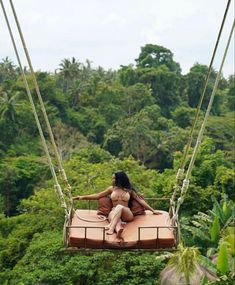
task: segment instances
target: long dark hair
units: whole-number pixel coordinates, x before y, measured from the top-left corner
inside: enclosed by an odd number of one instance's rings
[[[128,189],[131,190],[132,188],[130,181],[126,173],[122,171],[118,171],[114,173],[115,177],[115,186],[122,188]]]
[[[115,177],[115,186],[122,188],[124,188],[127,192],[129,189],[129,191],[131,190],[137,193],[137,192],[134,188],[130,182],[129,178],[125,172],[121,171],[118,171],[114,173]],[[132,199],[130,199],[128,203],[128,206],[131,207],[132,203]]]

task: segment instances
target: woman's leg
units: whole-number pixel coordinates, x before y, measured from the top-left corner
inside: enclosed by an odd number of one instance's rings
[[[120,220],[122,213],[122,207],[121,205],[117,205],[112,211],[109,215],[109,219],[110,223],[109,222],[107,234],[112,235],[114,232],[114,230],[116,226],[119,223],[117,222],[121,222],[121,218]]]
[[[121,224],[121,218],[125,221],[130,221],[133,219],[133,215],[129,208],[125,207],[121,205],[117,205],[114,210],[110,213],[109,220],[110,220],[109,229],[106,233],[112,235],[115,229],[119,238],[123,230],[123,228]]]
[[[117,238],[121,238],[121,235],[124,229],[122,225],[121,218],[117,223],[115,227],[115,230],[117,234]]]

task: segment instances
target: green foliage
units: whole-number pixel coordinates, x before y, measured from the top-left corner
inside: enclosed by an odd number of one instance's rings
[[[175,109],[173,113],[172,111],[172,116],[173,118],[180,127],[184,128],[192,125],[193,119],[195,115],[195,110],[191,108],[183,107],[179,107]]]
[[[16,79],[18,75],[18,71],[15,65],[12,60],[8,57],[7,57],[3,59],[2,60],[0,63],[0,83],[2,84],[6,84],[10,82],[11,82]]]
[[[235,256],[235,229],[232,225],[231,227],[227,227],[224,231],[222,238],[222,242],[225,242],[227,244],[227,248],[230,255],[234,258]]]
[[[13,157],[25,156],[29,155],[29,149],[31,154],[34,156],[40,156],[42,153],[42,148],[39,142],[38,137],[33,137],[26,135],[25,135],[21,138],[20,138],[17,136],[13,144],[9,146],[7,152],[6,151],[6,156]]]
[[[167,67],[163,65],[163,66],[156,68],[151,67],[145,68],[140,68],[137,70],[139,79],[139,82],[143,83],[150,86],[152,90],[152,94],[155,99],[157,104],[161,106],[161,109],[164,116],[169,116],[171,111],[180,103],[180,92],[179,94],[180,86],[180,77],[176,72],[169,71]]]
[[[234,157],[233,153],[234,143],[233,145],[234,137],[234,132],[235,118],[234,113],[227,113],[224,115],[219,117],[217,116],[210,116],[207,124],[206,131],[206,135],[207,135],[212,138],[216,149],[223,149],[225,152],[226,158],[230,161],[234,162]]]
[[[104,107],[106,105],[110,106],[110,105],[114,104],[115,105],[119,105],[122,98],[123,90],[124,90],[122,85],[121,85],[117,82],[112,82],[112,83],[104,81],[99,81],[97,85],[97,89],[93,99],[94,100],[92,105],[95,105],[99,110],[101,106],[102,107]]]
[[[217,216],[221,225],[226,226],[228,226],[231,221],[235,219],[235,205],[233,201],[231,200],[228,201],[226,195],[224,195],[223,198],[220,203],[215,199],[213,197],[213,201],[214,203],[213,208],[211,212],[213,216]]]
[[[194,108],[198,106],[199,100],[203,91],[206,77],[207,76],[208,68],[207,66],[196,63],[190,70],[190,71],[187,75],[187,81],[188,99],[188,103],[190,107]],[[212,70],[207,86],[204,99],[202,102],[202,109],[206,110],[209,100],[210,96],[212,92],[216,74],[214,70]],[[215,96],[213,104],[212,111],[215,114],[219,114],[220,100],[221,100],[218,91]]]
[[[209,215],[202,213],[198,213],[198,215],[194,215],[194,220],[192,220],[193,227],[184,224],[183,229],[190,232],[194,235],[194,242],[207,249],[209,245],[214,247],[208,250],[209,255],[214,254],[212,257],[215,260],[218,272],[221,276],[220,279],[221,283],[216,282],[212,284],[232,284],[228,282],[234,278],[234,257],[235,253],[234,246],[235,237],[234,226],[234,222],[235,218],[234,213],[234,201],[227,201],[225,196],[219,204],[215,199],[213,209],[209,211]],[[211,237],[211,241],[209,241],[207,234],[209,230]],[[205,284],[210,284],[212,283],[204,283]]]
[[[0,238],[0,262],[1,268],[5,270],[12,269],[15,265],[24,255],[26,250],[29,245],[34,234],[38,232],[46,231],[53,227],[53,223],[44,215],[44,220],[38,220],[38,216],[34,214],[30,214],[26,213],[18,216],[9,218],[1,217]],[[55,223],[55,218],[51,217]],[[43,218],[43,216],[40,217]]]
[[[231,75],[229,78],[228,83],[229,87],[228,85],[227,101],[226,103],[227,103],[228,110],[232,112],[235,110],[235,75]]]
[[[212,185],[215,180],[217,168],[223,165],[230,167],[230,163],[226,160],[224,153],[220,150],[215,151],[215,146],[212,140],[212,139],[206,137],[201,145],[201,147],[196,159],[195,166],[192,172],[195,180],[195,183],[200,186],[204,188],[208,186],[208,185]]]
[[[140,284],[155,284],[155,276],[157,276],[163,265],[156,261],[154,255],[146,253],[111,252],[85,253],[67,254],[61,250],[60,233],[53,231],[41,234],[35,234],[30,245],[27,250],[26,254],[14,268],[11,273],[7,272],[4,276],[1,272],[0,277],[1,282],[8,280],[9,284],[17,284],[21,282],[26,285],[39,283],[50,284],[125,284],[123,285],[131,284],[135,285]]]
[[[216,243],[219,239],[220,230],[220,226],[219,221],[217,216],[215,216],[211,226],[210,231],[211,239],[212,243]]]
[[[11,144],[15,142],[17,130],[17,126],[13,124],[12,124],[7,120],[0,118],[0,129],[1,133],[0,140],[0,145],[2,153],[3,156],[6,151],[7,151],[7,147]]]
[[[99,163],[107,161],[110,161],[112,157],[109,152],[108,152],[104,150],[98,146],[92,146],[88,148],[84,148],[81,150],[76,154],[76,158],[83,160],[84,160],[89,163]]]
[[[4,200],[4,206],[5,206],[3,210],[8,216],[17,213],[17,207],[19,204],[19,200],[28,197],[32,194],[34,186],[43,178],[47,177],[48,173],[48,167],[37,157],[27,155],[29,156],[20,156],[16,158],[8,158],[3,161],[0,165],[0,184],[1,194]]]
[[[135,158],[145,163],[147,158],[150,156],[153,151],[157,146],[158,142],[158,136],[156,132],[152,128],[153,121],[149,117],[147,113],[142,110],[142,111],[131,117],[124,120],[120,121],[115,125],[116,129],[111,130],[108,134],[105,139],[104,147],[109,149],[112,145],[112,141],[117,139],[117,135],[120,139],[120,142],[122,146],[122,152],[123,150],[122,156],[128,156],[132,154]]]
[[[180,72],[180,68],[179,64],[174,61],[173,58],[173,53],[168,49],[164,47],[156,45],[150,44],[146,44],[145,46],[141,48],[141,52],[138,58],[137,60],[136,58],[137,66],[140,67],[145,68],[152,67],[156,68],[160,66],[164,65],[168,67],[170,71],[173,71]]]
[[[36,75],[49,118],[63,163],[72,188],[72,194],[87,194],[101,191],[110,185],[113,172],[120,170],[126,171],[134,185],[144,196],[153,197],[171,196],[175,177],[186,142],[193,115],[208,67],[198,64],[194,65],[186,76],[182,76],[179,64],[174,61],[172,52],[164,47],[148,44],[142,48],[135,65],[121,66],[120,70],[105,70],[101,67],[93,68],[89,59],[84,64],[74,58],[63,60],[55,74],[37,71]],[[64,220],[64,214],[54,191],[52,180],[48,180],[50,170],[42,153],[38,132],[25,90],[23,79],[19,74],[19,69],[7,58],[0,61],[0,115],[0,250],[0,284],[154,284],[164,264],[148,253],[115,252],[82,253],[67,255],[62,252],[61,233]],[[229,199],[234,199],[233,143],[234,111],[234,77],[220,82],[206,132],[207,138],[203,142],[195,164],[188,193],[181,213],[184,218],[200,211],[184,229],[187,242],[199,245],[204,252],[212,245],[209,234],[213,221],[217,219],[221,229],[219,242],[226,245],[229,269],[227,275],[221,276],[219,281],[227,283],[232,280],[231,261],[234,256],[234,234],[226,230],[233,220],[234,202],[225,199],[220,203],[211,200],[212,195],[219,199],[222,193],[227,194]],[[48,135],[41,110],[34,90],[32,76],[25,70],[46,139]],[[206,107],[216,74],[213,70],[202,108]],[[169,205],[158,201],[153,207],[168,210]],[[201,213],[212,207],[213,202],[215,206],[211,212]],[[50,143],[48,143],[49,151],[53,154]]]
[[[234,222],[235,218],[234,213],[234,202],[231,200],[227,200],[225,196],[219,203],[217,200],[213,199],[213,208],[205,213],[199,212],[189,221],[183,218],[183,231],[184,241],[188,244],[196,244],[205,250],[211,247],[215,249],[211,252],[216,252],[217,247],[220,242],[226,242],[230,253],[233,254],[234,246],[231,246],[231,242],[233,242],[234,238],[234,232],[230,229],[230,225]],[[188,233],[192,235],[193,238],[190,242],[190,238],[188,238]]]
[[[73,127],[77,128],[86,136],[88,140],[94,143],[100,143],[103,141],[103,137],[108,127],[108,125],[106,121],[104,116],[98,112],[96,108],[82,108],[80,115],[75,112],[71,111],[69,114],[69,120],[71,123]]]
[[[183,224],[182,228],[184,240],[188,245],[195,244],[195,243],[200,245],[201,246],[205,247],[209,247],[211,242],[210,237],[208,234],[212,220],[210,216],[204,213],[200,212],[197,213],[199,214],[195,214],[191,220],[190,219],[191,225],[189,225],[189,221],[185,221],[182,217],[182,224]],[[190,240],[188,238],[187,232],[189,232],[191,236],[192,234],[193,239],[190,244]]]
[[[224,275],[228,272],[229,268],[228,261],[228,256],[227,247],[225,243],[221,243],[219,246],[218,256],[217,261],[217,267],[218,271],[219,271]]]
[[[235,174],[233,170],[224,166],[221,166],[216,169],[216,175],[214,183],[216,188],[217,189],[222,193],[226,193],[230,199],[234,200],[235,196],[234,191],[234,184]]]
[[[131,157],[127,159],[123,160],[119,160],[113,158],[110,160],[106,152],[100,151],[97,147],[97,150],[103,155],[99,157],[97,163],[94,163],[94,155],[90,156],[84,151],[77,155],[79,156],[75,155],[72,159],[65,164],[65,168],[68,176],[70,179],[72,187],[76,190],[76,194],[85,194],[101,191],[107,188],[111,183],[111,178],[114,172],[121,170],[125,171],[130,177],[133,184],[135,188],[139,189],[145,196],[155,196],[154,191],[153,184],[156,179],[156,172],[152,170],[148,170]],[[95,159],[97,159],[96,155]]]
[[[66,124],[66,125],[60,122],[59,121],[53,129],[54,137],[58,152],[62,160],[66,160],[68,159],[74,154],[80,151],[81,149],[90,147],[92,148],[91,144],[87,141],[87,138],[80,133],[77,129],[70,126]],[[49,152],[52,154],[54,153],[53,145],[50,143],[48,143]],[[53,154],[52,157],[54,158]]]
[[[150,92],[144,84],[138,83],[129,87],[124,91],[125,95],[122,99],[123,108],[128,116],[134,115],[136,113],[140,111],[144,108],[149,105],[153,105],[155,101]]]
[[[60,76],[63,80],[62,87],[63,85],[63,91],[66,92],[73,82],[78,74],[79,74],[79,70],[80,64],[73,56],[70,62],[70,59],[63,59],[60,64]]]
[[[132,65],[127,65],[129,66],[121,66],[121,68],[118,72],[119,78],[121,82],[124,86],[128,86],[133,85],[136,83],[137,79],[137,75]]]
[[[0,114],[1,118],[4,118],[10,123],[8,124],[13,123],[13,124],[17,122],[16,111],[17,108],[19,108],[19,103],[16,102],[19,100],[20,93],[13,90],[7,90],[1,89],[0,92],[0,104],[1,102],[0,109]]]
[[[216,280],[216,275],[214,271],[208,265],[209,263],[207,258],[201,256],[199,250],[195,247],[185,247],[181,244],[178,245],[177,251],[173,254],[164,270],[162,271],[160,276],[162,285],[181,284],[192,284],[194,285],[201,284],[200,281],[206,276],[208,280]],[[207,266],[204,265],[207,264]]]
[[[181,273],[184,273],[186,281],[187,280],[189,280],[191,275],[193,275],[196,269],[196,264],[199,258],[199,253],[198,249],[193,247],[191,248],[183,248],[183,246],[179,244],[178,251],[171,259],[170,258],[169,265],[173,264],[178,267],[177,271]]]
[[[175,126],[174,122],[161,116],[159,105],[152,105],[144,108],[139,112],[132,116],[118,121],[106,134],[104,141],[104,148],[114,155],[118,155],[121,157],[130,155],[139,160],[149,168],[156,168],[162,170],[167,167],[171,167],[173,160],[173,155],[174,151],[182,149],[186,139],[186,132],[182,129]],[[174,144],[172,144],[172,140],[174,140]]]

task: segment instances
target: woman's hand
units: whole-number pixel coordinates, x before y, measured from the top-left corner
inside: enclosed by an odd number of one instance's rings
[[[162,215],[162,213],[158,211],[154,210],[153,213],[155,215]]]
[[[76,196],[71,198],[74,200],[82,200],[82,196]]]

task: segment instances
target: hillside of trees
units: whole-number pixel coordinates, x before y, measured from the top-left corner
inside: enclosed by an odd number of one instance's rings
[[[75,58],[63,59],[54,73],[37,71],[36,76],[42,95],[60,154],[74,195],[98,192],[110,185],[112,173],[118,170],[126,171],[136,188],[147,197],[171,197],[176,174],[181,163],[183,154],[207,73],[208,67],[196,62],[187,74],[183,75],[179,63],[175,62],[172,52],[163,46],[148,44],[142,47],[136,62],[127,66],[122,66],[117,70],[105,70],[101,67],[93,67],[88,59],[84,64]],[[160,284],[160,273],[166,266],[169,258],[175,261],[176,257],[160,253],[138,252],[115,252],[109,251],[69,253],[63,252],[62,235],[64,213],[53,187],[53,182],[19,68],[8,57],[0,61],[0,273],[0,284],[10,285],[47,284]],[[234,185],[235,177],[234,172],[235,74],[227,78],[221,77],[205,133],[193,170],[188,192],[180,213],[182,232],[182,241],[185,247],[196,247],[201,251],[196,254],[207,259],[207,266],[218,275],[219,280],[212,283],[204,279],[202,284],[230,284],[235,275],[233,263],[235,254],[234,243],[234,204],[235,196]],[[217,72],[213,68],[194,135],[193,144],[194,145],[213,87]],[[25,67],[26,75],[47,140],[48,135],[33,84],[33,77]],[[152,206],[159,209],[168,210],[168,204],[160,203]],[[210,262],[212,256],[216,256],[217,263]],[[48,143],[53,160],[52,146]]]

